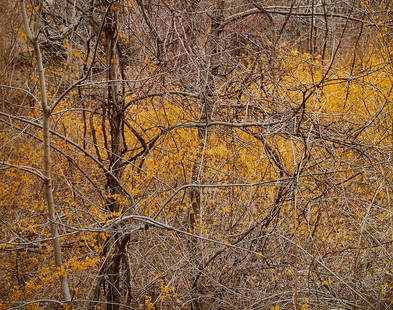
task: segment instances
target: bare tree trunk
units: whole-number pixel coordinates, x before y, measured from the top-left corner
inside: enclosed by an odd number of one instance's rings
[[[120,52],[118,44],[117,11],[110,8],[103,25],[103,32],[104,36],[103,41],[108,67],[107,76],[107,81],[116,81],[108,83],[105,106],[103,108],[103,132],[108,132],[104,121],[109,120],[109,129],[110,141],[104,133],[104,143],[107,149],[107,155],[109,162],[108,173],[105,174],[106,178],[106,182],[105,187],[108,194],[106,201],[106,208],[108,212],[116,213],[122,210],[117,198],[125,195],[119,183],[122,177],[124,169],[124,161],[122,157],[126,151],[127,147],[124,138],[124,88],[122,83],[118,81],[123,79],[123,73],[120,61]],[[113,233],[107,240],[104,246],[103,253],[107,258],[100,272],[102,276],[95,290],[93,301],[90,305],[90,309],[93,309],[95,302],[99,300],[101,287],[103,287],[106,295],[106,310],[118,310],[126,299],[130,300],[130,283],[126,283],[129,279],[122,279],[122,267],[125,261],[125,253],[129,239],[129,235],[123,236],[118,233]]]
[[[33,34],[30,28],[24,0],[20,0],[20,3],[25,31],[28,38],[34,47],[34,51],[36,59],[38,73],[39,75],[41,99],[41,103],[43,123],[43,149],[44,153],[43,160],[43,168],[45,196],[45,200],[47,204],[50,229],[53,241],[55,264],[57,268],[61,270],[63,267],[63,263],[61,245],[58,235],[58,228],[56,222],[56,213],[53,195],[51,176],[51,170],[50,125],[50,120],[52,112],[51,108],[48,103],[45,74],[40,46],[38,41],[37,34]],[[61,277],[61,285],[63,298],[67,302],[71,302],[71,296],[69,286],[68,278],[64,273]]]
[[[201,113],[200,120],[204,122],[209,122],[211,116],[215,86],[215,78],[218,74],[219,70],[219,64],[218,60],[219,56],[219,43],[220,35],[223,29],[222,22],[224,18],[224,14],[225,0],[216,0],[214,4],[214,11],[211,22],[210,33],[208,34],[207,49],[206,53],[209,57],[206,70],[207,74],[205,83],[202,87],[201,96],[202,100],[201,105]],[[201,204],[201,192],[200,188],[192,188],[189,194],[191,205],[189,212],[189,226],[191,232],[195,232],[195,228],[200,224]],[[192,310],[198,310],[203,308],[201,301],[202,294],[198,286],[199,272],[192,280]],[[198,246],[198,240],[192,238],[189,243],[190,245],[191,258],[194,264],[198,269],[202,269],[202,255],[201,250]],[[202,153],[204,148],[204,144],[208,142],[208,127],[203,128],[198,128],[198,137],[200,141],[197,158],[203,158]],[[203,162],[199,163],[195,163],[192,172],[192,183],[198,183],[203,167]]]

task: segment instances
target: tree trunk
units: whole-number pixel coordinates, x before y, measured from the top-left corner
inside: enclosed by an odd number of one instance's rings
[[[214,11],[211,22],[210,31],[208,34],[208,40],[206,45],[207,49],[206,54],[210,58],[207,62],[207,79],[202,90],[202,97],[200,121],[208,123],[210,121],[213,105],[213,99],[215,87],[215,79],[219,72],[220,65],[218,60],[219,44],[220,36],[223,29],[222,23],[224,18],[224,14],[225,0],[216,0],[214,6]],[[200,270],[202,267],[202,255],[201,250],[198,246],[198,240],[193,238],[189,241],[191,260],[198,269],[198,271],[191,281],[192,285],[191,291],[192,299],[192,310],[198,310],[203,309],[201,300],[203,296],[198,284]],[[200,219],[202,205],[201,204],[201,189],[196,187],[190,190],[189,194],[191,205],[189,211],[189,230],[194,233],[197,226],[201,224]],[[208,143],[208,127],[203,128],[198,128],[199,147],[197,152],[198,154],[197,158],[203,158],[203,154],[204,144]],[[195,162],[192,172],[192,183],[197,184],[200,182],[200,177],[203,170],[203,162],[199,163]]]
[[[109,197],[106,200],[106,208],[108,212],[117,213],[122,211],[117,197],[123,197],[125,194],[119,183],[122,177],[124,169],[124,162],[122,157],[127,148],[124,139],[124,88],[122,82],[114,82],[108,84],[106,96],[107,100],[104,110],[103,117],[109,121],[110,142],[105,139],[105,144],[108,148],[107,153],[109,164],[108,170],[112,173],[106,173],[106,183],[105,187]],[[106,310],[116,310],[120,309],[121,304],[125,302],[125,297],[130,295],[128,291],[131,283],[122,283],[128,281],[122,279],[122,266],[125,260],[125,253],[130,236],[123,236],[119,233],[115,233],[109,236],[104,247],[103,253],[107,258],[105,264],[102,269],[103,280],[105,280],[104,287],[106,290]],[[123,79],[123,74],[120,59],[120,54],[118,45],[117,12],[111,9],[104,24],[103,31],[105,52],[108,66],[107,77],[107,81],[118,81]]]
[[[43,150],[44,154],[43,159],[43,174],[45,179],[44,183],[45,199],[47,205],[48,211],[49,224],[53,242],[55,265],[59,270],[63,269],[63,262],[61,246],[58,234],[58,229],[56,221],[56,211],[55,207],[51,177],[51,162],[50,121],[52,112],[48,102],[46,85],[45,74],[40,46],[37,39],[37,35],[32,33],[29,24],[29,20],[26,12],[24,0],[20,0],[22,14],[25,31],[28,38],[34,47],[34,52],[36,59],[37,69],[39,76],[41,99],[41,103],[43,123]],[[65,273],[61,277],[61,289],[63,297],[66,302],[70,302],[71,300],[68,278]]]

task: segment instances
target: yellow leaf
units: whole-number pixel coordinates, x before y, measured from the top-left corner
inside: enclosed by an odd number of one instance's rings
[[[262,257],[262,253],[260,252],[255,252],[255,256],[258,257]]]
[[[290,269],[286,269],[288,270],[285,270],[284,274],[288,276],[292,275],[292,271]]]
[[[322,285],[326,286],[330,285],[333,281],[334,280],[329,279],[321,282]]]

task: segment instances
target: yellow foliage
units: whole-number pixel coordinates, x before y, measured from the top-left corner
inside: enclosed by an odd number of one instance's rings
[[[19,287],[12,287],[12,299],[29,298],[57,286],[59,277],[66,274],[76,278],[97,268],[104,259],[94,256],[107,251],[104,247],[111,235],[100,230],[125,215],[153,216],[160,210],[157,220],[184,231],[191,231],[187,222],[191,216],[197,216],[190,208],[189,188],[179,191],[183,185],[190,183],[225,185],[242,183],[254,186],[201,188],[201,211],[192,228],[201,236],[217,240],[225,240],[223,253],[229,261],[239,252],[230,247],[231,242],[255,224],[271,217],[275,231],[265,239],[287,236],[289,231],[296,231],[296,241],[307,251],[338,251],[349,247],[364,248],[365,239],[355,227],[360,223],[381,231],[381,241],[387,234],[378,225],[386,226],[391,218],[390,163],[374,165],[375,161],[391,151],[391,116],[393,112],[393,100],[390,56],[393,46],[388,40],[390,34],[382,15],[374,21],[380,30],[379,39],[389,42],[382,48],[370,46],[354,63],[346,61],[344,56],[329,67],[321,56],[305,53],[284,42],[274,47],[275,59],[268,65],[276,69],[259,75],[263,81],[242,82],[246,72],[257,75],[253,57],[242,51],[242,68],[228,74],[228,80],[221,84],[219,77],[211,95],[215,102],[211,121],[246,122],[262,122],[271,115],[278,125],[243,128],[229,128],[225,126],[211,126],[203,138],[199,129],[182,125],[201,121],[200,99],[171,95],[171,91],[182,91],[181,87],[170,86],[164,91],[165,95],[142,99],[151,90],[143,84],[126,85],[122,104],[130,104],[124,114],[124,144],[127,148],[118,160],[136,159],[119,169],[121,190],[114,194],[108,189],[107,180],[110,173],[117,173],[111,159],[111,123],[109,116],[110,99],[101,97],[109,90],[93,84],[104,76],[96,72],[61,101],[51,119],[51,130],[73,141],[73,145],[52,133],[53,160],[53,190],[59,214],[56,214],[62,242],[67,244],[63,268],[52,268],[51,244],[46,207],[42,198],[42,181],[26,173],[13,169],[1,170],[0,194],[5,222],[10,223],[4,233],[9,241],[18,238],[31,247],[32,254],[20,253],[18,268],[25,271],[24,291]],[[13,164],[41,169],[42,155],[41,142],[9,132],[0,131],[1,158],[8,158]],[[47,65],[48,89],[46,94],[51,102],[55,102],[64,89],[79,77],[81,58],[86,55],[73,41],[64,40],[64,47],[70,57],[65,65]],[[158,232],[144,234],[138,231],[132,241],[137,247],[146,239],[159,249],[151,256],[169,266],[179,258],[171,252],[171,262],[167,262],[161,241],[171,241],[184,259],[188,250],[180,236],[167,232]],[[153,281],[160,286],[156,298],[146,294],[144,301],[148,309],[154,308],[157,301],[167,301],[177,296],[178,285],[152,271]],[[266,242],[267,252],[256,246],[249,248],[252,263],[261,264],[270,252],[279,251],[276,242]],[[140,74],[142,79],[163,70],[149,54],[138,59],[147,71]],[[268,277],[275,281],[283,281],[293,274],[292,269],[273,268],[265,269]],[[39,125],[43,118],[35,105],[23,116]],[[100,46],[95,65],[111,66],[119,60],[114,59],[109,63]],[[22,131],[43,139],[42,130],[25,124]],[[116,14],[136,6],[136,1],[126,1],[123,6],[112,6]],[[202,260],[207,260],[215,250],[214,245],[200,246],[203,251]],[[15,258],[5,257],[1,263],[5,269],[15,269]],[[119,40],[129,45],[135,44],[125,32],[119,27]],[[302,116],[298,113],[304,94],[310,94]],[[107,203],[114,200],[121,209],[110,213]],[[222,263],[219,272],[231,272],[230,263]],[[0,244],[4,253],[13,248],[13,242]],[[391,289],[389,283],[383,283],[380,288],[383,296]],[[25,44],[28,40],[25,33],[19,29],[18,36]],[[234,95],[228,89],[232,84],[241,83],[241,92],[234,86]],[[219,112],[219,105],[238,106],[240,111],[228,107]],[[140,137],[147,143],[157,139],[154,145],[146,149]],[[324,286],[332,285],[333,279],[325,279],[320,284]],[[298,121],[303,121],[306,129],[297,131]],[[30,79],[32,84],[38,84],[37,74],[33,74]],[[376,190],[377,183],[386,184],[386,190]],[[273,49],[272,41],[263,39],[268,49]],[[253,184],[278,179],[283,179],[259,186]],[[308,298],[303,298],[302,310],[307,309]],[[148,255],[139,248],[132,255]],[[38,99],[40,94],[31,85],[31,90]],[[359,154],[357,147],[366,149],[366,154]],[[300,167],[301,177],[293,182]],[[247,237],[239,246],[249,245]],[[363,1],[362,5],[370,6],[370,1]],[[370,210],[358,206],[362,205],[370,205]],[[75,289],[77,295],[87,291]],[[261,63],[267,60],[257,54]],[[280,310],[278,303],[271,310]],[[269,73],[280,77],[270,79]],[[7,279],[12,279],[12,274],[7,272]],[[299,281],[306,281],[306,277],[299,277]],[[252,50],[249,44],[243,48]],[[264,113],[253,113],[253,109]]]
[[[331,285],[330,284],[334,281],[330,279],[329,279],[327,280],[325,280],[320,283],[325,286]]]
[[[284,274],[287,276],[291,276],[293,272],[291,271],[293,270],[288,269],[284,271]]]

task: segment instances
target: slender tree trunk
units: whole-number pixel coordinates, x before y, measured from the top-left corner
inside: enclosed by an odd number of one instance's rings
[[[55,263],[56,267],[61,270],[63,267],[63,263],[61,245],[58,233],[58,229],[56,221],[56,212],[53,194],[51,175],[51,150],[50,146],[51,142],[50,131],[50,121],[52,112],[48,102],[46,85],[45,74],[40,46],[36,34],[33,34],[30,28],[24,0],[20,0],[20,3],[25,31],[28,38],[34,47],[34,50],[39,77],[41,97],[41,103],[43,123],[43,174],[45,179],[44,184],[45,196],[45,200],[47,204],[49,222],[53,243]],[[69,286],[68,278],[64,273],[61,277],[61,285],[63,298],[67,302],[71,302],[71,296]]]
[[[218,74],[220,65],[218,60],[219,56],[219,42],[222,29],[222,22],[224,18],[224,14],[225,0],[216,0],[214,4],[214,13],[212,17],[210,29],[206,46],[207,48],[207,55],[209,55],[207,70],[207,79],[203,87],[202,92],[201,113],[200,120],[206,123],[210,121],[212,109],[215,86],[215,78]],[[195,232],[196,227],[200,224],[200,219],[202,204],[201,190],[198,188],[192,188],[189,194],[191,205],[189,212],[189,224],[191,232]],[[192,280],[192,310],[198,310],[203,308],[201,301],[203,295],[199,288],[198,282],[200,270]],[[191,257],[194,264],[198,269],[202,269],[202,255],[201,250],[198,246],[198,242],[195,238],[189,241]],[[197,158],[203,158],[204,143],[208,143],[208,127],[198,129],[198,137],[200,141]],[[203,162],[199,163],[195,163],[192,172],[192,183],[199,183],[199,179],[203,168]]]
[[[116,10],[110,8],[103,27],[103,43],[108,66],[107,75],[107,80],[116,82],[109,82],[107,89],[106,101],[103,113],[103,124],[109,121],[109,130],[110,142],[104,134],[104,142],[107,149],[107,156],[109,160],[109,165],[108,170],[112,173],[106,173],[106,190],[109,195],[106,201],[106,208],[108,212],[116,213],[121,211],[121,206],[117,198],[125,195],[119,183],[122,177],[124,169],[124,161],[122,157],[126,151],[127,147],[124,138],[124,85],[118,81],[123,79],[123,73],[120,61],[120,53],[118,43],[117,14]],[[100,288],[104,287],[106,297],[106,310],[118,310],[127,300],[130,301],[130,283],[125,283],[131,279],[122,276],[122,271],[128,269],[124,265],[127,246],[129,239],[129,235],[124,236],[119,233],[113,233],[107,240],[103,250],[103,255],[107,257],[100,273],[102,277],[96,288],[94,299],[98,301],[100,294]],[[94,302],[90,304],[90,309],[94,308]],[[107,131],[105,124],[102,131]]]

